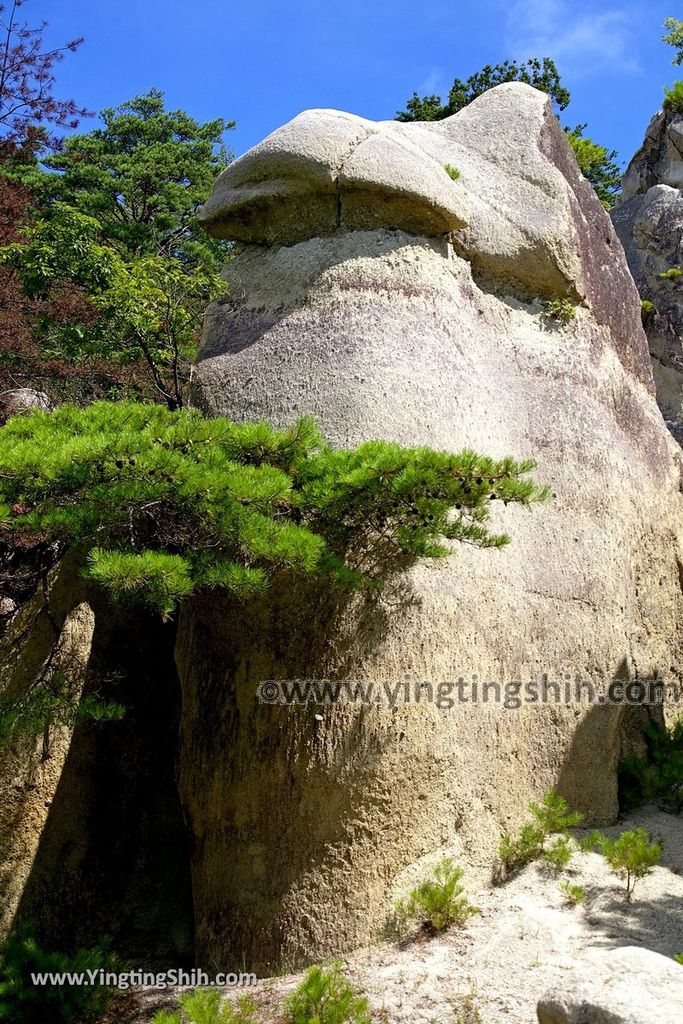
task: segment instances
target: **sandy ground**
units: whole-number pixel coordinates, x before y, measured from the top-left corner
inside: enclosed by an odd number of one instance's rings
[[[357,952],[345,959],[349,975],[369,999],[374,1019],[381,1024],[535,1024],[537,999],[550,987],[562,981],[567,972],[583,962],[588,968],[597,951],[627,945],[643,946],[668,956],[683,952],[683,819],[647,807],[604,832],[613,837],[628,828],[642,827],[665,841],[662,863],[650,876],[638,882],[632,903],[626,903],[622,881],[615,876],[599,854],[575,854],[570,867],[557,878],[534,864],[502,886],[473,893],[473,901],[482,911],[463,929],[400,946],[393,942]],[[301,980],[299,975],[261,981],[249,992],[262,1009],[258,1019],[269,1023],[281,1020],[281,999]],[[156,993],[147,991],[134,994],[113,1018],[127,1024],[147,1024],[156,1008],[174,1006],[176,992]],[[564,879],[582,886],[588,894],[584,905],[568,908],[557,886]]]

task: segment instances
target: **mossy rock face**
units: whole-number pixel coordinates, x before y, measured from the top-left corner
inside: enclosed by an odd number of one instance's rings
[[[500,553],[462,547],[446,563],[412,570],[402,593],[368,606],[329,608],[321,594],[285,587],[245,609],[217,600],[193,602],[179,618],[177,660],[183,695],[178,781],[192,843],[192,868],[198,961],[270,967],[314,960],[364,944],[379,932],[392,905],[394,880],[422,858],[447,854],[487,878],[501,834],[524,819],[528,801],[555,786],[595,824],[615,817],[622,707],[555,703],[510,706],[458,701],[457,680],[507,683],[589,677],[601,691],[613,680],[683,670],[681,647],[683,608],[677,560],[681,507],[677,453],[657,406],[639,298],[608,217],[577,169],[569,146],[543,95],[516,83],[493,90],[441,125],[380,125],[334,114],[351,132],[342,170],[334,155],[329,112],[310,112],[233,165],[217,186],[205,219],[211,229],[232,238],[233,186],[256,234],[226,269],[231,299],[211,307],[195,376],[197,401],[210,413],[286,425],[300,413],[313,413],[335,445],[350,445],[370,437],[538,459],[537,480],[551,484],[555,496],[544,507],[502,510],[513,543]],[[407,679],[424,698],[389,706],[263,704],[256,697],[265,679],[365,679],[394,688]],[[397,219],[402,180],[407,211],[430,205],[408,182],[407,159],[412,168],[432,159],[442,188],[452,189],[463,226],[451,228]],[[282,234],[306,196],[337,181],[341,198],[340,222],[319,219],[315,197],[297,238]],[[577,306],[569,323],[549,323],[542,302],[564,298]],[[363,190],[351,188],[350,173],[377,146],[383,161],[366,161]],[[451,686],[452,706],[438,705],[421,684]],[[342,221],[355,193],[365,221]],[[444,172],[446,163],[461,170],[458,182]]]

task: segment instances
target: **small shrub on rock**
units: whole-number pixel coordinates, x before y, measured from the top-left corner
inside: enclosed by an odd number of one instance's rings
[[[546,864],[553,871],[559,872],[565,869],[571,861],[573,852],[570,839],[567,835],[560,835],[548,848],[544,850],[543,857]]]
[[[560,795],[556,790],[552,789],[544,797],[540,804],[533,802],[529,805],[530,811],[546,835],[561,833],[580,824],[583,819],[581,812],[571,810],[565,798]]]
[[[683,80],[677,80],[671,88],[665,87],[665,98],[663,106],[666,111],[673,113],[683,113]]]
[[[462,869],[454,865],[450,858],[443,858],[435,867],[431,877],[412,890],[407,900],[398,902],[395,906],[395,914],[400,927],[404,929],[413,921],[419,921],[423,929],[435,933],[443,931],[454,925],[463,926],[471,916],[478,913],[479,909],[470,904],[464,893],[462,882],[463,873]]]
[[[295,990],[285,1001],[284,1007],[287,1024],[370,1024],[370,1013],[367,999],[358,992],[344,974],[340,963],[334,961],[329,967],[314,966],[308,969],[303,980]]]
[[[506,834],[502,837],[499,852],[503,878],[537,860],[543,858],[550,868],[559,870],[567,866],[571,859],[572,852],[569,837],[566,830],[579,824],[583,818],[582,813],[571,811],[565,799],[553,789],[547,793],[540,804],[533,802],[528,805],[535,821],[524,824],[517,839]],[[559,837],[550,848],[546,844],[548,839],[552,834]]]
[[[545,316],[550,319],[567,323],[573,320],[576,316],[576,305],[566,298],[561,299],[546,300],[543,304],[544,312]]]
[[[459,170],[449,164],[445,164],[444,168],[447,173],[452,180],[456,181],[460,179],[461,175]]]
[[[659,277],[664,280],[677,281],[682,276],[683,272],[680,268],[676,266],[672,266],[659,274]]]
[[[527,822],[521,829],[518,837],[514,840],[508,833],[502,837],[499,848],[499,856],[506,874],[519,870],[528,864],[540,858],[542,854],[546,833],[536,824]]]
[[[604,834],[597,830],[593,830],[578,840],[579,849],[585,853],[596,852],[600,852],[605,838]]]

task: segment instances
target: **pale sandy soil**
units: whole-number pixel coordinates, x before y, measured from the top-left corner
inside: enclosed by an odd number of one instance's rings
[[[569,869],[560,876],[584,887],[588,895],[584,906],[567,907],[558,888],[558,880],[534,864],[504,885],[477,892],[472,899],[482,910],[464,929],[401,947],[392,942],[357,952],[345,959],[349,975],[368,998],[377,1024],[476,1024],[464,1007],[477,1005],[481,1024],[535,1024],[537,999],[551,986],[563,980],[569,970],[583,963],[588,971],[597,950],[628,945],[642,946],[669,956],[683,952],[683,819],[647,807],[604,832],[613,836],[628,828],[642,827],[665,841],[662,865],[638,883],[632,904],[625,902],[622,882],[611,872],[601,855],[576,853]],[[299,975],[261,981],[250,993],[261,1008],[260,1019],[269,1024],[282,1020],[281,999],[301,979]],[[174,1005],[174,993],[137,993],[116,1019],[129,1024],[147,1024],[156,1007]]]

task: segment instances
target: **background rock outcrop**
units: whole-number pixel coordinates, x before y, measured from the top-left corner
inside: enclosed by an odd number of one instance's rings
[[[668,425],[679,442],[683,442],[683,274],[683,218],[683,115],[659,111],[649,124],[643,145],[633,158],[624,177],[622,199],[612,212],[613,222],[624,247],[630,268],[645,304],[643,314],[653,365],[658,401]]]
[[[262,680],[323,677],[438,683],[469,681],[590,678],[601,693],[614,677],[681,676],[680,459],[657,406],[637,293],[609,218],[580,173],[546,96],[518,83],[491,90],[452,118],[433,124],[374,123],[334,111],[306,112],[227,168],[202,216],[209,231],[244,244],[226,270],[231,295],[211,308],[195,376],[197,401],[210,413],[285,424],[312,412],[337,446],[373,437],[538,460],[537,477],[554,489],[547,507],[503,510],[499,521],[514,539],[503,552],[462,548],[440,565],[418,566],[404,591],[356,617],[327,606],[317,593],[282,591],[245,610],[225,600],[197,601],[180,616],[177,655],[183,697],[178,781],[192,845],[192,877],[198,961],[259,967],[300,963],[367,942],[382,927],[397,876],[415,862],[448,851],[483,874],[490,869],[502,829],[518,824],[529,798],[555,785],[594,822],[614,817],[622,707],[559,702],[511,708],[468,701],[448,708],[415,701],[392,708],[344,704],[324,707],[261,705],[255,696]],[[553,317],[553,301],[564,299],[577,308],[567,323]]]

